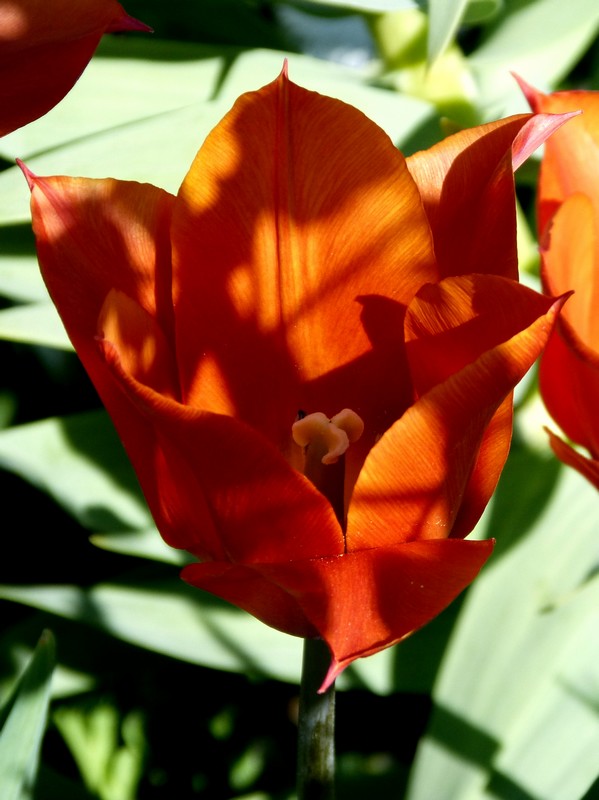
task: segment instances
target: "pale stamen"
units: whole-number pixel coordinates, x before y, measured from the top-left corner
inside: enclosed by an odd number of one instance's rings
[[[349,409],[344,409],[330,419],[322,412],[311,413],[296,421],[292,427],[292,435],[295,442],[300,446],[305,448],[309,447],[314,448],[323,453],[321,460],[322,464],[335,464],[338,460],[347,450],[350,444],[358,440],[362,434],[364,427],[363,421],[356,413]]]

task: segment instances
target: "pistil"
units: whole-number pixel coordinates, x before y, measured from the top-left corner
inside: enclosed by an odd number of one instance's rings
[[[344,409],[330,419],[322,412],[311,413],[297,420],[292,427],[292,435],[295,442],[304,449],[305,457],[304,474],[330,502],[342,528],[345,532],[344,480],[344,456],[350,444],[358,440],[362,434],[364,427],[362,419],[351,409]]]

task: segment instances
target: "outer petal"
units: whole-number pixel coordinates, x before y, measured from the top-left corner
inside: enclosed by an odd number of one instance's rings
[[[569,117],[540,115],[519,115],[460,132],[442,141],[428,150],[415,154],[407,159],[408,167],[418,185],[433,232],[435,251],[442,276],[484,272],[517,279],[516,227],[513,170],[549,137]]]
[[[571,194],[580,192],[593,199],[595,214],[599,213],[598,191],[599,179],[599,92],[577,91],[559,92],[546,95],[527,85],[520,78],[519,82],[532,108],[536,111],[555,113],[583,111],[548,141],[543,158],[539,183],[538,216],[538,226],[542,236],[549,221],[562,201]]]
[[[560,438],[547,429],[551,446],[556,456],[565,464],[577,470],[593,485],[599,490],[599,460],[586,458],[571,447]]]
[[[170,223],[174,196],[151,185],[111,180],[74,179],[63,177],[39,178],[24,168],[32,192],[31,203],[33,223],[42,275],[76,349],[93,349],[97,358],[97,348],[93,341],[98,332],[98,318],[109,293],[115,289],[132,299],[153,318],[173,347],[170,248]]]
[[[147,26],[128,16],[119,3],[114,0],[15,0],[2,4],[0,19],[0,136],[41,116],[56,104],[72,87],[92,56],[103,34],[108,31],[125,30],[150,30]]]
[[[287,595],[286,604],[297,604],[308,622],[328,644],[332,654],[331,668],[321,690],[325,689],[346,666],[357,658],[375,653],[395,643],[436,616],[474,579],[493,548],[493,541],[443,540],[411,543],[385,547],[333,557],[286,563],[253,565],[251,572],[225,574],[221,579],[213,573],[204,576],[202,565],[187,567],[185,573],[186,580],[237,603],[242,593],[233,578],[238,577],[246,590],[243,607],[270,624],[276,616],[276,608],[264,607],[261,596],[274,597],[279,591]],[[255,585],[261,587],[253,598],[250,590]],[[306,634],[299,625],[300,636]]]
[[[595,210],[590,199],[584,195],[574,193],[563,202],[550,225],[542,253],[543,259],[542,277],[545,288],[550,292],[574,289],[574,294],[566,306],[541,361],[540,386],[544,401],[551,415],[570,438],[591,451],[596,457],[599,453],[599,421],[597,413],[599,394],[599,256]]]
[[[173,227],[178,354],[185,401],[220,412],[235,413],[284,448],[298,408],[335,414],[365,385],[357,399],[366,406],[355,411],[372,417],[372,429],[390,424],[379,419],[385,406],[396,414],[408,402],[401,358],[403,309],[423,282],[437,279],[429,229],[417,190],[401,156],[386,135],[355,108],[294,86],[284,74],[261,91],[245,94],[206,140],[179,193]],[[398,305],[400,325],[388,327],[372,319],[368,331],[362,321],[362,295],[382,295]],[[387,386],[379,371],[380,362],[396,365],[398,378]],[[377,340],[378,358],[371,357],[373,338]],[[332,381],[320,380],[334,370]]]
[[[561,326],[551,337],[541,361],[539,375],[540,391],[547,409],[569,438],[588,449],[594,457],[599,457],[599,420],[597,416],[597,410],[599,394],[599,356],[584,358],[571,347],[566,337],[566,326]]]
[[[506,340],[499,336],[497,344],[484,352],[480,357],[429,390],[404,414],[373,448],[366,460],[355,487],[348,516],[347,545],[349,551],[384,546],[403,541],[444,538],[450,535],[473,471],[485,431],[498,407],[538,356],[547,340],[560,305],[515,283],[505,283],[516,302],[520,295],[520,331]],[[434,295],[447,291],[456,303],[430,302],[441,321],[447,312],[457,308],[447,328],[467,317],[476,306],[475,288],[484,290],[486,280],[492,283],[502,280],[481,276],[467,276],[445,281],[445,287],[425,287],[424,294],[427,301],[435,301]],[[463,335],[458,324],[457,332],[439,335],[441,345],[453,336],[459,340]],[[505,311],[497,305],[497,326],[499,334],[505,334],[506,327],[498,321]],[[480,506],[480,498],[467,499]],[[488,336],[493,336],[492,326],[490,322]]]

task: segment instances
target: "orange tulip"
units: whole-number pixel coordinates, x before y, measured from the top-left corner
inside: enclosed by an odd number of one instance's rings
[[[551,446],[558,458],[579,471],[599,489],[599,291],[599,92],[569,91],[545,95],[520,82],[534,111],[562,113],[579,109],[584,111],[547,142],[541,168],[538,193],[539,236],[541,243],[543,287],[550,294],[574,291],[550,340],[540,365],[540,390],[547,409],[569,439],[588,450],[590,458],[584,456],[557,435],[549,432]]]
[[[323,637],[333,657],[323,689],[354,659],[382,650],[433,618],[471,582],[491,552],[492,541],[465,541],[496,486],[511,436],[511,390],[541,352],[560,305],[510,280],[516,273],[515,216],[512,159],[519,162],[565,118],[522,115],[463,132],[406,161],[382,130],[352,107],[293,85],[284,72],[273,84],[242,96],[203,144],[176,198],[154,186],[116,181],[27,176],[32,190],[33,221],[43,275],[75,347],[112,416],[136,470],[159,530],[167,542],[199,558],[182,572],[186,580],[237,605],[274,627],[302,637]]]
[[[112,31],[137,30],[150,30],[146,25],[128,16],[117,0],[0,0],[0,136],[10,132],[43,115],[61,100],[74,85],[92,56],[103,34]]]

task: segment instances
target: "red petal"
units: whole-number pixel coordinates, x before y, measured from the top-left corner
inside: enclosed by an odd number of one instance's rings
[[[301,602],[292,594],[272,580],[263,576],[255,567],[219,562],[190,564],[182,570],[182,576],[188,583],[216,595],[251,614],[266,624],[285,633],[305,638],[318,637],[318,631],[307,618],[301,606]]]
[[[473,502],[481,512],[487,498],[478,497],[479,487],[473,496],[465,495],[487,426],[505,398],[538,356],[547,340],[560,305],[517,284],[489,276],[464,276],[424,290],[427,301],[446,292],[464,310],[449,321],[456,323],[476,307],[477,292],[484,298],[487,282],[503,285],[503,300],[509,295],[515,303],[521,331],[506,340],[500,337],[498,343],[472,362],[422,395],[375,445],[366,460],[355,487],[348,514],[347,547],[351,551],[417,539],[443,538],[451,534],[454,521],[464,501]],[[500,463],[493,464],[492,474],[498,476],[505,451],[500,447],[489,454]],[[453,304],[438,302],[437,308],[440,318]],[[497,304],[498,319],[504,312],[509,319],[509,310]],[[509,326],[498,322],[498,332],[504,335]]]
[[[560,438],[547,429],[551,446],[556,456],[565,464],[575,469],[579,472],[593,485],[599,490],[599,460],[586,458],[571,447]]]
[[[72,87],[92,56],[103,34],[107,31],[131,29],[148,30],[146,26],[128,16],[116,0],[51,0],[16,0],[2,7],[0,25],[0,136],[41,116],[61,100]]]
[[[397,642],[435,617],[473,580],[492,551],[493,541],[438,540],[397,545],[326,558],[242,567],[219,563],[190,565],[183,570],[185,580],[239,606],[273,627],[298,636],[321,636],[327,643],[334,658],[321,692],[355,659],[373,654]]]
[[[349,404],[359,385],[372,378],[370,394],[379,393],[378,405],[397,410],[406,405],[406,383],[397,357],[402,345],[401,324],[388,328],[371,317],[367,328],[362,321],[362,295],[385,296],[402,311],[422,282],[436,279],[429,229],[416,188],[403,159],[386,135],[359,111],[336,100],[300,88],[282,76],[263,90],[242,96],[204,143],[181,189],[174,218],[175,295],[180,366],[186,402],[216,411],[236,414],[283,448],[298,408],[332,414]],[[398,379],[388,385],[381,377],[380,364],[397,364]],[[373,337],[377,341],[378,355],[371,355]],[[368,404],[367,391],[361,390],[362,403]]]
[[[565,339],[565,326],[560,325],[551,337],[540,363],[539,380],[541,394],[548,411],[570,439],[588,449],[594,457],[599,457],[599,420],[597,414],[597,406],[599,395],[599,357],[589,358],[582,357],[571,345],[572,335]]]
[[[342,552],[344,544],[342,533],[331,506],[309,481],[291,467],[276,449],[260,435],[244,424],[227,416],[199,411],[171,400],[142,385],[124,371],[115,348],[105,343],[103,351],[115,378],[130,403],[132,413],[137,413],[149,430],[147,439],[135,442],[129,452],[159,530],[168,543],[191,552],[201,559],[246,563],[299,559]]]
[[[413,155],[407,161],[408,167],[418,185],[432,229],[436,256],[443,276],[473,273],[489,273],[517,279],[516,226],[513,177],[512,170],[566,120],[562,117],[519,115],[464,131],[447,138],[430,149]]]
[[[438,615],[476,576],[493,549],[493,541],[437,540],[382,547],[339,556],[285,564],[256,565],[256,571],[297,600],[305,615],[329,646],[334,660],[322,690],[350,663],[357,658],[373,654],[397,642]]]

